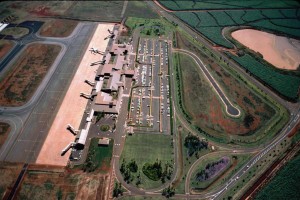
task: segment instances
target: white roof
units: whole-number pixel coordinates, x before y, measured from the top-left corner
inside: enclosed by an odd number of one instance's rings
[[[88,134],[88,130],[84,129],[83,128],[80,132],[80,136],[78,142],[80,144],[85,145],[86,139]]]
[[[10,25],[5,23],[0,23],[0,32],[8,25]]]

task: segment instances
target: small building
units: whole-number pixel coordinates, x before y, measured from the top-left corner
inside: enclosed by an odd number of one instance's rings
[[[108,138],[100,138],[98,142],[98,146],[108,146],[109,144],[110,139]]]

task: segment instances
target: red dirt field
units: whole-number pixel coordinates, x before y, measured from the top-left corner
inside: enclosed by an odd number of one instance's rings
[[[291,39],[286,37],[279,36],[269,33],[257,30],[251,29],[243,29],[232,32],[232,36],[233,38],[254,51],[262,54],[264,59],[276,67],[281,69],[292,70],[297,70],[300,64],[300,41],[295,39]]]
[[[32,199],[30,200],[39,199],[81,199],[85,200],[90,199],[96,199],[104,200],[108,194],[107,192],[107,188],[109,177],[108,175],[103,175],[91,173],[83,173],[80,171],[72,170],[58,166],[36,165],[31,165],[28,169],[26,173],[18,191],[16,195],[16,199]]]
[[[240,107],[244,114],[241,119],[235,119],[230,117],[225,114],[224,107],[220,100],[214,92],[198,80],[199,88],[207,90],[198,94],[202,97],[195,97],[197,101],[203,105],[201,109],[195,109],[195,99],[190,102],[184,102],[185,106],[192,118],[192,122],[205,131],[215,135],[222,133],[237,135],[244,135],[251,134],[269,120],[275,113],[272,108],[265,103],[248,89],[245,84],[240,83],[214,61],[200,51],[184,37],[177,32],[177,47],[180,48],[190,50],[196,53],[208,67],[212,74],[228,97],[232,100],[233,104]],[[246,116],[253,119],[252,123],[246,123]],[[182,66],[189,66],[188,63],[183,63]],[[206,80],[201,72],[200,75],[206,82]],[[189,89],[191,90],[197,89],[196,86]],[[191,91],[190,96],[196,91]],[[192,80],[186,79],[192,82],[196,82]],[[188,87],[185,91],[189,91]],[[185,76],[189,77],[187,73]]]
[[[13,46],[13,43],[11,41],[5,40],[0,40],[0,60],[10,51]]]
[[[9,124],[2,122],[0,122],[0,149],[1,147],[5,142],[11,129]]]
[[[0,106],[20,106],[26,103],[31,97],[47,73],[48,69],[52,66],[53,63],[60,51],[61,47],[57,45],[43,44],[30,44],[24,51],[10,69],[1,81],[0,86]]]
[[[40,31],[40,35],[46,37],[66,37],[70,35],[75,28],[77,26],[78,22],[73,20],[57,19],[53,19],[46,21],[46,23],[42,26]]]

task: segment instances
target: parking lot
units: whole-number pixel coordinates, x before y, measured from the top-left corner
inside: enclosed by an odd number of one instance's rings
[[[153,131],[165,132],[169,133],[170,125],[170,113],[169,86],[168,63],[168,45],[167,41],[162,40],[141,38],[138,48],[137,57],[138,66],[137,71],[137,76],[135,86],[132,92],[132,96],[130,106],[129,118],[131,122],[137,129]]]

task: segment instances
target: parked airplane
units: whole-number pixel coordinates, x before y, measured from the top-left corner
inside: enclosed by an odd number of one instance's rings
[[[109,38],[113,39],[115,36],[114,32],[109,29],[108,30],[108,31],[110,35],[104,38],[104,40],[108,39]]]
[[[101,60],[103,61],[98,61],[91,63],[90,67],[91,66],[93,66],[98,64],[103,65],[105,64],[106,60]]]
[[[92,51],[90,52],[94,54],[99,54],[104,55],[104,52],[99,51],[97,48],[93,48],[93,47],[88,51]]]

